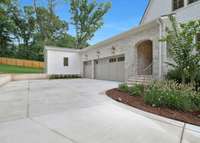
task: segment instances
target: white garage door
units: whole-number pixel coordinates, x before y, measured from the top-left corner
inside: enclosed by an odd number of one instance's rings
[[[88,62],[84,62],[84,77],[87,78],[91,79],[92,77],[92,62],[90,61],[86,61]]]
[[[102,59],[96,60],[95,63],[95,77],[96,79],[105,80],[123,81],[125,80],[125,57],[123,56],[116,56],[118,57],[113,57]]]

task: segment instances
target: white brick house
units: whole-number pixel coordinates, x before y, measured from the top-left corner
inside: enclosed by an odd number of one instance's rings
[[[165,28],[169,23],[168,16],[166,15],[172,14],[176,17],[179,22],[184,22],[200,18],[200,0],[149,0],[149,3],[139,26],[128,31],[101,42],[97,44],[81,50],[73,50],[65,49],[54,47],[45,47],[46,59],[46,70],[48,74],[79,74],[87,78],[107,80],[112,80],[123,81],[134,80],[138,78],[145,78],[162,79],[166,74],[168,70],[168,65],[164,64],[168,60],[167,53],[167,48],[165,43],[158,42],[165,33]]]

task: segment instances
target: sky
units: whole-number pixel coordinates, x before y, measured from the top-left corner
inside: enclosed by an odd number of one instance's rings
[[[126,31],[138,25],[139,25],[141,19],[143,15],[148,2],[148,0],[97,0],[98,3],[110,1],[112,3],[112,7],[104,17],[104,23],[103,27],[96,32],[95,35],[89,42],[92,45],[112,37],[116,35]],[[68,4],[63,0],[57,0],[57,6],[55,10],[56,15],[58,15],[61,19],[66,21],[69,23],[71,22],[70,17],[69,8],[69,4]],[[32,5],[32,0],[19,0],[21,6],[28,5]],[[69,25],[69,29],[68,33],[72,35],[75,35],[74,25]],[[45,4],[47,0],[38,0],[39,5],[45,5]]]

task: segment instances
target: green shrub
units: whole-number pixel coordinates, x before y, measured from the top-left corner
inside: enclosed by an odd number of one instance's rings
[[[195,80],[195,84],[194,87],[195,85],[195,90],[199,92],[200,92],[200,72],[198,72],[198,74],[196,76]]]
[[[192,90],[193,89],[190,85],[186,85],[178,84],[174,82],[170,81],[164,81],[162,82],[155,82],[149,86],[145,92],[144,100],[146,104],[148,104],[154,107],[166,107],[172,109],[180,110],[185,111],[200,111],[200,95]]]
[[[140,84],[136,84],[130,87],[129,88],[129,92],[131,96],[139,96],[143,95],[144,90],[144,86]]]
[[[68,79],[81,78],[81,76],[79,75],[66,75],[58,74],[56,75],[51,75],[50,74],[49,79]]]
[[[123,92],[127,92],[128,93],[129,92],[129,88],[127,84],[125,83],[121,84],[120,83],[118,89]]]
[[[168,71],[167,76],[166,74],[166,79],[169,80],[173,80],[179,83],[181,83],[182,77],[181,79],[181,75],[179,71],[175,69]],[[187,78],[187,80],[188,80],[188,79]]]
[[[182,82],[181,75],[179,71],[180,70],[174,69],[172,70],[171,70],[167,73],[166,78],[168,80],[172,80],[178,82],[176,83],[181,83]],[[200,72],[198,72],[194,80],[195,80],[194,84],[193,87],[194,85],[194,90],[197,91],[199,91],[200,93]],[[187,78],[186,76],[186,83],[190,83],[191,82],[189,76],[189,74]]]

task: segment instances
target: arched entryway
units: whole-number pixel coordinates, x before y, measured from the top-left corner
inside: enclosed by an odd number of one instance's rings
[[[153,54],[153,44],[151,40],[146,40],[141,42],[136,45],[137,51],[137,74],[140,75],[152,75],[152,70]]]

